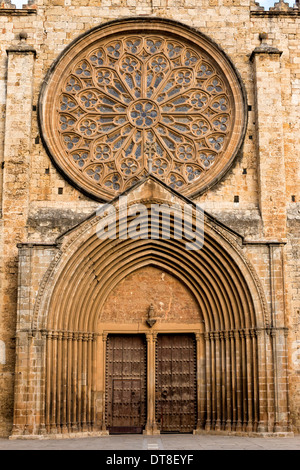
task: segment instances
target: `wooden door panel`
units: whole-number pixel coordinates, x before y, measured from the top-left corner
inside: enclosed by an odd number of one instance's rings
[[[146,345],[143,337],[138,335],[109,335],[107,343],[106,376],[106,413],[107,427],[111,433],[141,433],[146,423]]]
[[[158,335],[157,344],[156,377],[156,420],[162,432],[191,432],[196,428],[197,408],[196,383],[196,349],[195,340],[192,335],[178,334],[179,335]]]

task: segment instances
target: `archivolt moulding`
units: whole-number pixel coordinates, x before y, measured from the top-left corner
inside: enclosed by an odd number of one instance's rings
[[[49,303],[58,280],[61,284],[63,278],[67,279],[81,262],[85,260],[89,261],[96,256],[95,263],[99,262],[101,246],[104,242],[96,238],[96,232],[97,226],[100,219],[99,215],[95,214],[59,239],[59,250],[53,260],[42,281],[34,308],[33,323],[33,329],[42,329],[46,327]],[[211,249],[216,250],[220,255],[220,260],[235,266],[239,271],[244,286],[243,288],[250,303],[254,303],[259,327],[268,327],[267,309],[263,291],[254,269],[240,247],[241,237],[233,232],[229,236],[230,229],[227,229],[206,213],[205,218],[205,238],[204,251],[195,257],[194,262],[190,259],[187,263],[193,263],[205,255],[206,245],[209,258],[211,255]],[[170,190],[167,186],[155,179],[152,175],[143,182],[138,183],[135,187],[137,191],[150,180],[158,187],[163,187],[167,198],[142,198],[138,199],[134,188],[130,190],[132,201],[148,201],[148,205],[152,202],[166,202],[171,193],[173,200],[175,195],[181,203],[186,200],[180,194]],[[110,252],[113,252],[117,245],[121,247],[120,240],[110,240]],[[66,267],[71,259],[75,262],[74,267]],[[177,250],[184,254],[184,244],[181,248],[178,244]],[[161,243],[162,255],[165,248]],[[170,239],[170,247],[175,242]],[[90,252],[89,245],[95,250]],[[228,269],[224,264],[224,270]],[[95,254],[99,250],[99,255]],[[217,248],[208,248],[213,246]]]

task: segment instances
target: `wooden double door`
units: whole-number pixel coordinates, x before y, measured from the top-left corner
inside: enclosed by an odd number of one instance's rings
[[[162,432],[188,433],[195,429],[197,420],[196,347],[194,336],[189,334],[158,334],[155,351],[155,370],[151,371],[147,370],[147,364],[152,362],[146,359],[149,353],[145,335],[109,335],[107,340],[106,357],[106,421],[108,430],[112,433],[141,433],[145,428],[147,422],[148,406],[147,393],[148,389],[149,372],[155,374],[155,418],[158,430]]]

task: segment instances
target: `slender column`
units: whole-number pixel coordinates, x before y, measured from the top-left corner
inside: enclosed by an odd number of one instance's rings
[[[74,333],[70,332],[67,335],[67,354],[68,358],[67,365],[67,389],[66,406],[67,418],[66,416],[67,426],[68,432],[71,432],[72,428],[72,365],[73,359],[72,355],[73,351],[72,345],[73,347],[73,334]]]
[[[211,383],[212,391],[211,395],[212,405],[212,429],[216,428],[215,427],[216,421],[216,368],[215,349],[214,334],[212,331],[210,334],[211,360]]]
[[[203,333],[196,333],[197,355],[197,413],[198,417],[197,422],[197,427],[196,431],[200,430],[204,428],[205,420],[206,393],[205,386],[205,342]]]
[[[225,431],[231,431],[232,421],[232,375],[231,377],[232,369],[231,357],[230,348],[231,344],[230,343],[230,332],[224,332],[225,341],[226,359],[224,368],[226,369],[226,420]]]
[[[221,359],[220,354],[221,356],[220,345],[220,335],[219,331],[214,333],[215,343],[215,348],[216,354],[215,358],[216,376],[216,417],[215,430],[220,430],[221,428],[221,373]]]
[[[88,431],[87,418],[87,348],[88,334],[84,332],[82,340],[82,372],[81,376],[82,384],[82,414],[81,412],[82,419],[81,417],[82,425],[82,431],[84,432]]]
[[[267,385],[268,415],[267,424],[268,422],[268,432],[274,432],[275,416],[275,383],[274,376],[276,375],[276,371],[274,371],[274,359],[273,342],[271,332],[271,328],[266,329],[266,365]]]
[[[283,420],[287,420],[285,422],[286,430],[287,432],[291,432],[290,414],[289,412],[290,408],[289,403],[289,389],[288,366],[288,355],[287,344],[288,332],[288,328],[284,328],[283,332],[283,336],[282,341],[283,339],[284,356],[283,360],[284,364],[283,365],[285,374],[284,375],[284,382],[286,389],[284,404],[284,412],[283,410],[284,415]]]
[[[225,429],[226,423],[226,376],[227,372],[226,367],[226,362],[225,343],[225,339],[224,332],[220,332],[221,350],[221,386],[222,408],[222,418],[221,423],[222,429]]]
[[[92,365],[93,356],[92,358],[93,346],[93,335],[91,332],[88,336],[88,341],[87,362],[87,420],[88,430],[91,431],[92,429],[92,414],[91,410],[92,400],[91,401],[92,395],[92,369],[93,363]]]
[[[243,424],[242,426],[244,431],[246,431],[247,423],[247,417],[248,419],[247,412],[247,373],[246,356],[245,337],[245,333],[244,331],[240,331],[241,345],[241,353],[242,375],[242,406],[243,412],[242,414]]]
[[[51,430],[50,426],[51,420],[51,380],[52,350],[52,332],[48,331],[50,332],[47,332],[47,350],[46,379],[46,430],[49,434]]]
[[[77,368],[78,372],[77,373],[77,382],[78,380],[77,387],[77,416],[78,430],[82,432],[82,361],[83,351],[82,353],[83,345],[83,333],[79,332],[81,333],[78,333],[78,349]]]
[[[78,333],[73,333],[73,350],[72,371],[72,432],[77,432],[78,430],[77,413],[77,394],[78,384],[77,363],[78,353],[77,349],[78,343],[77,344],[78,337]]]
[[[58,333],[53,331],[52,336],[52,368],[51,373],[52,371],[51,378],[52,397],[51,404],[51,433],[56,434],[57,434],[56,412],[57,394],[56,396],[57,382],[57,345]]]
[[[61,433],[61,414],[62,386],[62,362],[65,358],[63,360],[62,353],[62,340],[63,334],[62,332],[58,332],[57,345],[57,376],[56,397],[56,413],[57,419],[56,417],[57,427],[57,433]]]
[[[278,381],[277,360],[276,335],[276,331],[271,329],[270,328],[269,337],[270,335],[270,339],[272,354],[272,367],[274,386],[274,393],[273,397],[274,401],[274,422],[273,429],[274,433],[277,430],[278,426]]]
[[[147,422],[146,427],[144,433],[146,435],[152,435],[160,433],[157,426],[155,414],[155,382],[156,368],[155,357],[156,349],[157,333],[151,333],[146,335],[147,345]]]
[[[258,372],[257,349],[257,345],[256,332],[254,329],[250,330],[252,341],[252,351],[253,357],[252,355],[253,365],[253,405],[254,409],[253,418],[254,419],[253,426],[253,431],[256,432],[257,430],[259,419],[258,415],[259,411],[259,396],[258,391],[259,387],[258,378]]]
[[[92,371],[91,394],[91,421],[92,431],[98,430],[99,428],[97,420],[97,414],[96,401],[97,391],[101,387],[97,388],[99,381],[99,375],[105,374],[105,370],[99,374],[98,359],[98,355],[100,358],[103,353],[103,342],[99,336],[94,333],[92,343]],[[97,349],[99,344],[99,350]],[[100,362],[101,365],[101,359]]]
[[[229,334],[230,339],[231,355],[231,379],[232,401],[232,426],[234,430],[236,430],[237,422],[237,390],[236,369],[236,361],[235,344],[235,340],[234,331],[230,331]]]
[[[62,407],[61,420],[61,431],[62,433],[66,433],[68,432],[67,423],[67,377],[68,355],[68,346],[67,339],[68,335],[64,332],[62,335],[62,355],[61,359],[62,363],[62,404],[61,409]]]
[[[47,355],[47,333],[44,329],[41,333],[41,355],[42,359],[41,368],[41,376],[40,381],[41,385],[41,389],[40,408],[41,412],[40,423],[40,427],[38,433],[41,435],[45,435],[47,431],[46,430],[46,426],[45,422],[46,418],[46,375],[47,365],[46,367]]]
[[[235,331],[234,333],[235,339],[236,355],[236,359],[235,363],[236,367],[236,376],[237,396],[237,416],[236,431],[242,431],[242,387],[241,364],[241,351],[240,336],[239,331]]]
[[[253,377],[252,373],[253,369],[253,360],[252,347],[251,334],[249,329],[245,330],[246,346],[246,356],[247,378],[247,395],[248,402],[247,404],[248,416],[247,429],[246,427],[247,432],[251,432],[253,429]]]
[[[211,430],[212,422],[211,396],[211,354],[210,339],[210,335],[207,331],[204,335],[205,340],[206,354],[206,409],[206,417],[205,430],[207,431]]]

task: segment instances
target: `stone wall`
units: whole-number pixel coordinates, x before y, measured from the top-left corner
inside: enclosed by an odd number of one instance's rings
[[[12,427],[16,321],[18,281],[18,243],[34,242],[53,243],[57,236],[81,221],[96,208],[96,203],[66,182],[53,165],[42,144],[38,122],[38,97],[46,74],[53,62],[68,44],[90,28],[115,19],[138,16],[146,20],[148,16],[161,17],[179,21],[204,33],[221,46],[235,66],[245,85],[248,102],[248,127],[243,147],[230,170],[217,185],[201,197],[206,209],[222,221],[251,240],[274,239],[287,239],[285,270],[285,309],[289,330],[289,371],[291,419],[295,431],[300,429],[300,409],[298,352],[300,336],[299,218],[300,186],[299,134],[300,118],[300,18],[299,3],[293,10],[280,0],[271,11],[265,11],[251,0],[144,0],[138,3],[132,0],[29,0],[28,5],[18,11],[9,0],[0,4],[1,45],[0,50],[0,243],[1,250],[0,267],[0,340],[5,344],[5,360],[0,360],[0,388],[1,392],[0,435],[9,436]],[[266,294],[270,304],[267,252],[262,256],[252,255],[249,247],[248,255],[266,287]],[[253,51],[261,47],[266,48],[253,58]],[[234,202],[234,196],[239,196],[239,202]]]
[[[200,322],[200,314],[198,305],[190,291],[178,280],[168,273],[153,267],[146,267],[135,272],[124,279],[117,286],[109,295],[104,305],[99,321],[103,322],[107,321],[123,323],[130,317],[134,323],[147,319],[147,314],[150,302],[153,306],[156,318],[163,322],[178,321],[183,324]]]

